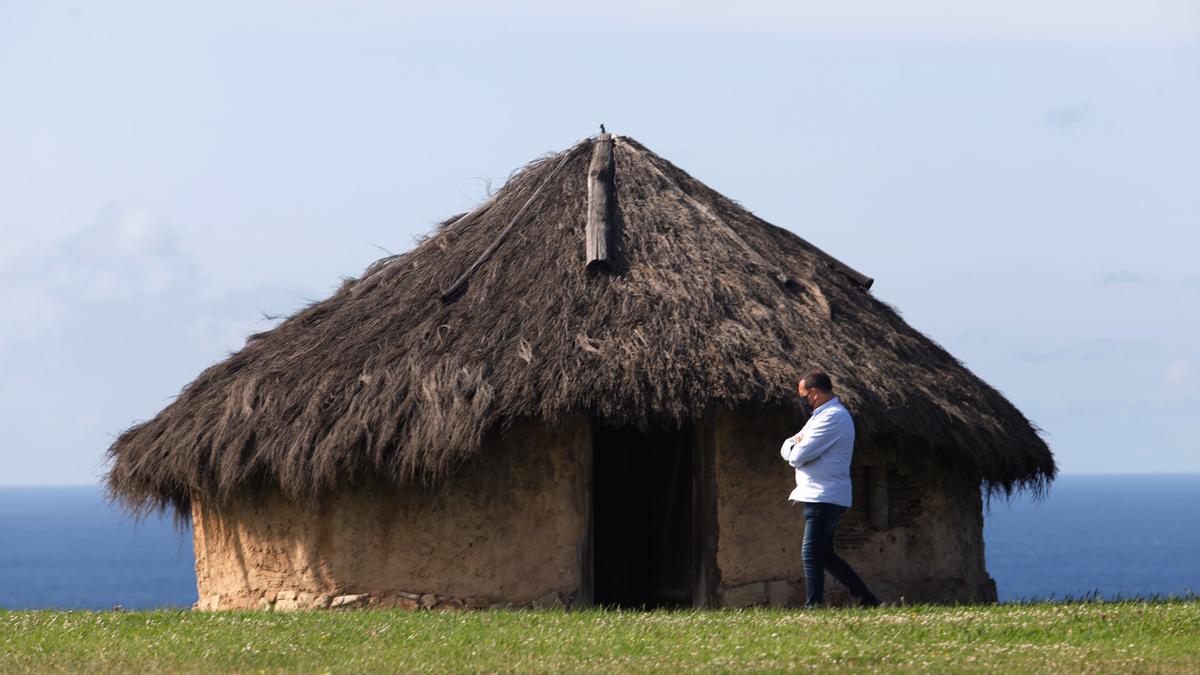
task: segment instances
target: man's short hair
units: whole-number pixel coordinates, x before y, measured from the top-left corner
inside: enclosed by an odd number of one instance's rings
[[[806,389],[812,389],[814,388],[826,393],[833,393],[833,386],[830,376],[822,370],[815,370],[805,375],[802,381]]]

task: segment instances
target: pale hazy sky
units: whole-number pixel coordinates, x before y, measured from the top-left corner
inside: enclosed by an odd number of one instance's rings
[[[278,1],[193,3],[0,1],[0,485],[94,482],[111,439],[133,421],[151,417],[204,368],[268,325],[259,312],[290,313],[389,251],[402,251],[440,219],[468,208],[521,164],[596,132],[599,123],[634,138],[773,223],[791,229],[876,279],[873,292],[997,387],[1042,428],[1064,472],[1198,472],[1200,464],[1200,2],[1188,1],[879,0],[833,3],[679,1],[568,3]]]

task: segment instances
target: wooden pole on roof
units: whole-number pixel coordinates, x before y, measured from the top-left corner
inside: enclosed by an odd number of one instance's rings
[[[448,302],[456,299],[465,288],[469,279],[495,252],[537,197],[543,188],[576,153],[580,151],[584,144],[580,143],[562,154],[562,158],[556,166],[542,180],[508,223],[497,235],[492,242],[467,270],[462,273],[449,288],[443,291],[441,295],[442,300]],[[495,198],[468,214],[464,218],[476,216],[491,205]]]
[[[588,172],[588,203],[585,235],[586,245],[586,269],[607,269],[609,265],[609,255],[610,233],[614,216],[614,174],[613,141],[611,133],[600,133],[593,145],[593,150]]]

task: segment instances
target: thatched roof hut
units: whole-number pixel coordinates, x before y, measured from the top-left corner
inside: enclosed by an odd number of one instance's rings
[[[962,484],[1007,493],[1022,487],[1040,492],[1057,473],[1053,457],[1033,425],[1004,397],[870,293],[870,280],[791,232],[767,223],[628,137],[603,135],[528,164],[477,209],[448,219],[411,251],[379,260],[327,298],[303,309],[204,372],[157,416],[124,432],[110,448],[110,492],[138,509],[168,508],[199,518],[198,502],[220,514],[259,494],[310,512],[350,489],[426,495],[453,489],[460,476],[481,470],[508,438],[537,429],[584,427],[646,434],[713,427],[715,415],[735,420],[771,414],[786,436],[800,416],[793,387],[798,374],[816,364],[830,373],[856,421],[863,462],[879,447],[891,465],[935,465]],[[775,453],[777,440],[733,453]],[[789,479],[785,465],[770,465],[770,471]]]

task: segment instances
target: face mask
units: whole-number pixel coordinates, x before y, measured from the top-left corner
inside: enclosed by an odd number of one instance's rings
[[[809,402],[807,397],[800,397],[800,403],[801,409],[806,413],[811,414],[813,408]]]

